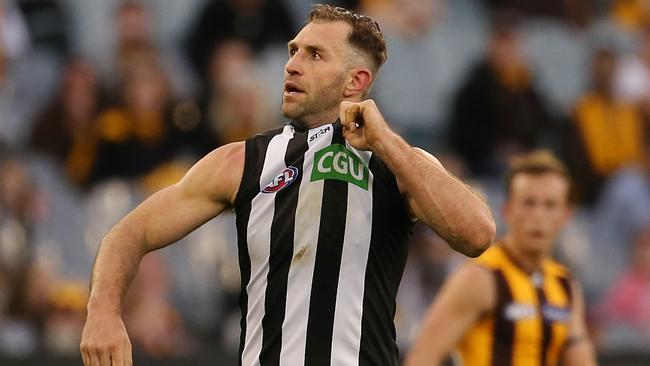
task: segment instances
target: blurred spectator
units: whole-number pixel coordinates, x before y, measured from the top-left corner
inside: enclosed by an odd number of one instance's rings
[[[616,96],[630,103],[640,103],[647,99],[650,100],[650,27],[645,27],[641,35],[638,50],[635,54],[628,55],[620,58],[615,71],[615,90]]]
[[[86,305],[88,297],[87,285],[85,281],[77,280],[59,280],[51,282],[48,287],[43,289],[47,295],[47,305],[43,312],[43,345],[49,352],[59,355],[75,355],[78,351],[78,346],[81,340],[81,333],[85,321],[86,313]]]
[[[296,28],[283,1],[279,0],[210,0],[199,12],[194,27],[190,32],[188,43],[188,49],[192,63],[198,75],[205,75],[213,50],[224,40],[235,39],[243,41],[255,52],[262,52],[266,46],[276,43],[285,44],[295,35]]]
[[[637,234],[650,219],[650,134],[645,141],[645,156],[643,165],[627,167],[619,170],[610,177],[603,186],[601,195],[592,209],[589,228],[591,240],[593,246],[588,256],[587,267],[592,267],[589,276],[594,291],[597,295],[602,293],[625,267],[628,261],[629,243],[633,243]]]
[[[650,3],[645,0],[612,0],[611,15],[617,24],[629,32],[635,32],[650,24]]]
[[[87,280],[97,246],[105,231],[146,195],[178,179],[188,163],[229,141],[239,140],[278,124],[282,71],[286,58],[286,44],[311,7],[309,0],[63,0],[41,1],[0,0],[0,364],[14,364],[2,356],[70,355],[76,359],[87,294]],[[487,176],[497,178],[507,157],[536,146],[567,142],[568,155],[588,206],[575,208],[578,217],[568,229],[561,249],[584,281],[589,309],[609,290],[597,314],[603,315],[602,350],[650,349],[647,301],[649,290],[647,231],[631,249],[638,232],[650,221],[650,42],[650,2],[646,0],[483,0],[334,0],[325,2],[353,7],[358,4],[381,22],[391,54],[371,93],[392,125],[412,143],[431,149],[456,176],[464,176],[444,154],[451,143],[469,164],[468,182]],[[239,279],[233,216],[211,222],[159,255],[147,256],[123,312],[136,350],[158,358],[211,354],[223,344],[236,355],[239,339]],[[434,233],[416,227],[395,313],[399,348],[407,349],[425,307],[446,272],[460,260]],[[491,207],[499,207],[503,194],[496,180],[480,180]],[[575,117],[560,142],[548,111]],[[180,39],[201,76],[200,89],[179,47]],[[591,53],[595,44],[629,52],[619,63],[611,52]],[[512,6],[530,17],[520,19],[500,12]],[[639,164],[640,136],[647,135],[644,165]],[[591,20],[594,7],[607,8],[608,15]],[[581,95],[589,79],[594,79],[588,93]],[[487,25],[490,13],[497,16],[491,28]],[[29,359],[28,364],[51,363]],[[196,347],[209,344],[209,352]]]
[[[28,138],[35,112],[39,111],[55,91],[59,76],[61,51],[39,37],[44,34],[30,34],[31,28],[36,32],[43,31],[39,26],[51,25],[49,19],[38,22],[38,11],[31,14],[29,27],[16,1],[10,0],[0,2],[0,140],[3,139],[15,149],[22,149]],[[30,42],[32,35],[35,42]]]
[[[526,54],[531,66],[535,73],[535,84],[547,103],[550,112],[565,124],[578,99],[587,87],[589,78],[585,71],[591,63],[591,57],[593,52],[592,27],[580,28],[570,25],[557,19],[541,18],[527,19],[522,25],[523,41]],[[557,152],[561,147],[558,143]]]
[[[38,346],[38,342],[35,324],[33,320],[35,304],[28,300],[39,300],[29,296],[29,283],[32,259],[32,248],[33,230],[37,220],[37,195],[25,167],[18,159],[7,157],[0,162],[0,352],[21,355],[31,352]]]
[[[115,12],[113,21],[116,34],[113,58],[112,74],[116,75],[122,72],[120,64],[124,58],[124,53],[130,53],[132,48],[142,44],[155,48],[159,55],[159,61],[169,79],[171,90],[175,96],[187,97],[193,88],[194,81],[187,66],[186,61],[175,43],[168,42],[164,44],[157,44],[154,38],[154,20],[150,8],[145,6],[142,2],[131,0],[122,0]]]
[[[636,240],[631,255],[631,266],[619,278],[602,301],[601,308],[601,325],[605,334],[603,341],[605,347],[624,349],[633,348],[647,350],[650,345],[650,223],[641,231]]]
[[[120,66],[120,99],[115,107],[109,108],[102,112],[98,119],[98,147],[96,159],[93,163],[87,177],[93,181],[114,177],[136,178],[152,172],[173,158],[178,150],[183,137],[182,133],[172,121],[171,114],[172,101],[168,80],[155,49],[146,44],[133,44],[121,53]],[[169,173],[175,176],[172,181],[180,176],[172,169],[168,171],[163,169],[161,179]]]
[[[447,126],[446,116],[448,111],[449,94],[463,74],[467,65],[468,55],[474,48],[478,48],[477,35],[481,26],[480,19],[450,18],[456,7],[467,6],[466,2],[461,0],[452,2],[444,0],[421,1],[412,0],[364,1],[367,12],[380,22],[389,48],[387,61],[379,75],[371,94],[377,101],[386,117],[393,127],[412,144],[431,150],[445,150],[445,133]]]
[[[18,81],[16,80],[15,67],[18,60],[25,56],[30,46],[29,41],[29,34],[23,17],[19,10],[12,1],[2,1],[0,5],[0,125],[0,139],[9,144],[15,145],[21,134],[23,120],[28,108],[27,103],[19,98]]]
[[[278,124],[270,105],[267,101],[265,86],[258,77],[252,51],[246,43],[238,40],[224,40],[220,45],[214,48],[208,68],[209,76],[209,86],[202,103],[204,128],[210,132],[204,137],[215,136],[214,141],[220,144],[243,140],[266,129],[274,127]]]
[[[47,1],[19,1],[17,4],[25,18],[26,25],[29,30],[31,41],[34,47],[38,48],[47,49],[51,52],[56,54],[60,57],[66,56],[69,52],[69,47],[67,34],[69,30],[66,26],[67,22],[64,12],[58,0],[51,0]]]
[[[192,342],[184,327],[183,322],[177,311],[172,305],[169,298],[171,292],[169,275],[166,269],[166,265],[159,253],[151,253],[144,257],[124,304],[123,315],[134,349],[138,352],[142,352],[157,358],[184,355],[188,353]]]
[[[593,11],[593,2],[588,0],[548,0],[544,1],[528,0],[487,0],[486,2],[493,8],[501,9],[499,8],[515,9],[528,16],[543,17],[554,17],[570,23],[574,25],[583,26],[587,25]]]
[[[647,24],[640,33],[638,48],[636,54],[621,58],[616,70],[615,79],[615,88],[616,96],[622,98],[625,102],[636,104],[640,106],[645,125],[650,127],[650,23]]]
[[[282,0],[285,4],[287,8],[292,14],[292,18],[295,24],[300,24],[305,21],[306,17],[305,15],[308,14],[312,7],[316,3],[329,4],[334,6],[338,6],[353,10],[358,9],[361,3],[373,2],[377,0],[329,0],[316,2],[312,0],[290,0],[292,1]],[[381,2],[385,0],[378,0]]]
[[[644,129],[639,111],[632,105],[616,98],[614,91],[614,78],[617,62],[617,56],[609,50],[601,49],[593,57],[591,90],[582,97],[575,108],[574,121],[568,141],[568,156],[576,182],[578,198],[585,203],[593,203],[597,198],[603,182],[618,169],[642,162]]]
[[[455,97],[451,130],[451,142],[458,153],[465,159],[473,175],[497,177],[501,175],[509,159],[514,155],[535,148],[543,134],[551,132],[553,126],[551,118],[545,108],[541,97],[533,85],[533,76],[523,51],[521,35],[518,28],[518,18],[514,13],[505,12],[497,14],[493,23],[488,44],[487,55],[473,69]]]
[[[95,122],[100,104],[100,93],[97,78],[93,69],[86,61],[79,59],[70,61],[65,70],[59,92],[38,118],[32,131],[30,145],[32,149],[51,156],[65,166],[69,177],[75,183],[82,183],[88,179],[97,148],[97,134]]]
[[[398,305],[395,318],[398,344],[402,352],[411,344],[420,329],[421,321],[429,305],[440,288],[445,278],[464,258],[453,250],[434,232],[420,223],[414,229],[414,234],[410,241],[408,260],[397,297]]]

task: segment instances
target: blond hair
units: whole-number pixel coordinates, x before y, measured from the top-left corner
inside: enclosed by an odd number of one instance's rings
[[[565,179],[569,186],[571,186],[571,179],[566,165],[551,152],[549,150],[541,149],[526,154],[515,157],[510,161],[510,167],[506,175],[506,191],[509,196],[513,181],[516,176],[522,174],[538,175],[547,174],[555,174]]]

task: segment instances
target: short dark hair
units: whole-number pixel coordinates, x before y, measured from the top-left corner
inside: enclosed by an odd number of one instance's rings
[[[549,173],[558,175],[563,178],[571,190],[571,179],[566,165],[552,153],[549,150],[541,149],[522,155],[518,156],[512,159],[510,163],[510,167],[506,175],[506,192],[508,196],[510,195],[513,181],[516,176],[522,174],[540,175]]]
[[[350,25],[352,29],[348,36],[348,41],[352,46],[361,51],[371,58],[376,69],[379,69],[385,62],[387,58],[387,49],[384,37],[377,22],[368,16],[362,15],[341,7],[336,7],[328,5],[316,4],[313,8],[308,17],[308,22],[328,21],[331,22],[341,21]]]

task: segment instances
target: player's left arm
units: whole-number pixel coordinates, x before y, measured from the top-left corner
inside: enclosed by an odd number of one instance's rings
[[[357,103],[345,101],[341,103],[340,114],[344,138],[356,149],[371,150],[381,158],[396,176],[400,190],[405,196],[412,214],[418,219],[434,230],[456,250],[468,256],[476,257],[489,247],[495,236],[495,225],[489,208],[485,202],[462,182],[447,171],[437,159],[423,150],[414,148],[404,141],[398,134],[391,130],[372,99]]]
[[[567,366],[593,366],[597,365],[596,359],[593,347],[588,335],[585,319],[585,308],[583,294],[580,286],[576,281],[572,281],[572,289],[574,301],[571,316],[571,321],[569,331],[569,337],[563,353],[563,364]]]

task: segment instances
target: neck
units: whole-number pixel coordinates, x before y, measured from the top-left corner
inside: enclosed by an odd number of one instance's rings
[[[332,123],[339,118],[339,114],[338,109],[320,113],[316,115],[306,116],[302,118],[298,118],[293,120],[295,124],[307,130],[315,128],[327,124]]]
[[[515,242],[515,239],[510,236],[507,236],[503,239],[502,244],[508,255],[521,269],[528,273],[532,273],[541,270],[543,261],[545,257],[545,253],[538,251],[527,251]]]

